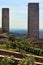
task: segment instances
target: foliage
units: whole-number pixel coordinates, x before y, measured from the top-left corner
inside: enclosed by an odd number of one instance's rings
[[[18,65],[36,65],[35,62],[34,58],[31,56],[27,57],[26,57],[22,59],[22,60],[18,62]]]
[[[23,51],[27,53],[30,53],[38,55],[43,56],[43,50],[42,50],[34,45],[32,42],[25,40],[18,40],[20,41],[16,40],[12,43],[12,45],[13,49],[17,49],[15,50],[19,52]]]
[[[10,42],[9,40],[7,43],[7,40],[4,44],[0,44],[0,48],[3,49],[9,49],[7,50],[11,49],[14,50],[18,52],[25,53],[31,53],[36,55],[43,56],[43,50],[37,47],[36,46],[33,42],[29,40],[23,39],[19,38],[21,39],[15,39],[15,37],[13,38],[12,34],[11,37],[9,37]],[[10,40],[12,39],[12,41]]]
[[[14,65],[14,61],[12,60],[13,58],[13,56],[10,57],[6,56],[4,58],[0,60],[0,65]]]
[[[29,57],[26,57],[19,61],[18,60],[18,64],[15,60],[14,62],[14,57],[13,56],[9,57],[10,56],[4,56],[4,58],[0,60],[0,65],[36,65],[35,62],[34,58],[30,55]]]
[[[15,39],[15,35],[10,34],[9,36],[9,40],[13,42]]]

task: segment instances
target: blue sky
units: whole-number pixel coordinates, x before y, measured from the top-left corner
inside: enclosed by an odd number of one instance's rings
[[[28,3],[33,2],[39,2],[39,28],[42,29],[43,29],[43,0],[0,0],[0,27],[2,27],[2,23],[1,25],[2,21],[2,8],[6,8],[6,7],[10,9],[9,11],[10,13],[9,12],[10,18],[10,30],[11,28],[16,29],[27,29],[28,19],[27,20],[28,16],[27,18],[28,14],[27,16],[28,10]]]

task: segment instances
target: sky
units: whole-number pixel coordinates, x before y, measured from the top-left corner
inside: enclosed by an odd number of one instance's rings
[[[2,8],[9,8],[9,17],[10,15],[9,19],[10,17],[9,22],[10,24],[9,25],[10,29],[27,29],[28,25],[27,27],[28,21],[28,3],[37,3],[38,1],[39,5],[39,29],[43,29],[43,0],[0,0],[0,27],[2,27]]]

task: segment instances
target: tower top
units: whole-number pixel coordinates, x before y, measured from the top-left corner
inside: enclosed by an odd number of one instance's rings
[[[34,3],[27,3],[30,4],[38,4],[40,3],[36,3],[32,2]]]
[[[2,10],[9,10],[9,8],[2,8]]]

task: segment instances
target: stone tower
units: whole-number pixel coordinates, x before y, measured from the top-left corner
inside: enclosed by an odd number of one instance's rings
[[[2,28],[3,32],[7,32],[8,34],[9,30],[9,8],[2,8]]]
[[[31,38],[39,38],[39,3],[29,3],[28,6],[28,37]]]

